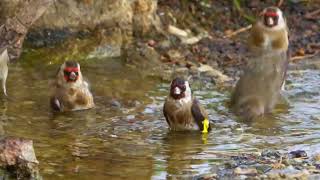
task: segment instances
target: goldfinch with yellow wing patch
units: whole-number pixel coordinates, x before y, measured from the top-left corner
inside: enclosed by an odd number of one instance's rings
[[[192,97],[191,89],[188,82],[180,78],[175,78],[171,83],[170,92],[164,103],[163,112],[166,120],[169,126],[171,131],[180,131],[195,130],[200,131],[203,133],[208,133],[211,129],[211,125],[208,119],[208,115],[205,109],[202,107],[197,99]]]

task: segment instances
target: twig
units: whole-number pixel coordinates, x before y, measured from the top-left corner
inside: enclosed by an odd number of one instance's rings
[[[211,152],[207,152],[207,154],[212,155],[222,156],[225,157],[240,156],[258,156],[262,153],[258,152],[229,152],[213,151],[209,151]]]
[[[320,9],[317,9],[317,10],[307,13],[304,17],[307,19],[315,19],[313,16],[317,14],[320,14]]]
[[[282,3],[283,5],[284,0],[279,0],[278,5],[277,3],[277,7],[281,7]]]
[[[301,56],[295,56],[290,58],[290,61],[295,61],[299,60],[313,57],[317,55],[320,51],[316,51],[315,53]]]
[[[248,30],[252,28],[252,25],[247,25],[249,26],[243,27],[227,35],[223,36],[223,38],[229,38],[234,36],[240,33]]]
[[[283,160],[283,156],[280,156],[280,160],[277,162],[273,164],[272,163],[272,168],[275,169],[282,169],[284,165],[282,164]]]

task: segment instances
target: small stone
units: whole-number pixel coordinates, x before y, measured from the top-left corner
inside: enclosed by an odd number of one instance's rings
[[[157,43],[153,40],[149,40],[147,44],[149,45],[147,46],[154,47],[156,44]]]
[[[133,115],[129,115],[125,118],[128,120],[131,120],[135,118],[135,116]]]
[[[171,44],[172,43],[168,40],[163,40],[165,41],[161,41],[158,45],[160,48],[165,49],[170,48]]]
[[[247,5],[251,8],[255,8],[259,7],[260,2],[257,0],[251,0],[249,4]]]
[[[232,79],[218,70],[212,68],[211,66],[207,65],[201,65],[198,69],[199,72],[204,72],[206,76],[207,76],[211,77],[215,79],[219,82],[223,83],[224,82],[231,81]]]
[[[308,170],[304,169],[296,173],[289,174],[288,173],[286,177],[288,178],[286,179],[308,179],[308,177],[310,174],[310,172]]]
[[[121,103],[119,101],[115,100],[111,100],[111,103],[110,101],[111,106],[118,108],[122,107],[121,106]]]
[[[297,51],[297,55],[302,56],[306,55],[305,54],[305,50],[302,48],[301,48]]]
[[[290,154],[290,158],[307,158],[307,153],[303,150],[295,150],[297,151],[292,151],[288,154]]]
[[[196,66],[192,66],[188,69],[190,69],[190,73],[195,74],[199,73],[198,72],[198,68]]]
[[[167,56],[168,55],[170,59],[174,60],[181,59],[183,58],[182,54],[177,50],[170,50],[167,52]]]
[[[143,111],[144,114],[154,114],[155,112],[153,108],[148,107],[144,109],[146,110]]]
[[[280,158],[281,157],[281,153],[277,151],[266,149],[267,150],[263,150],[261,153],[262,158],[263,157],[274,158]]]
[[[137,101],[139,100],[135,100],[131,102],[130,101],[130,105],[134,107],[137,107],[141,105],[141,102]]]
[[[280,174],[278,173],[268,173],[267,176],[268,179],[281,179]]]
[[[179,68],[178,67],[175,71],[175,73],[180,74],[187,74],[189,70],[187,69],[189,68],[183,67]]]
[[[117,57],[121,56],[121,44],[103,44],[103,45],[96,47],[93,51],[89,53],[88,58],[102,58],[113,57]]]
[[[242,168],[238,167],[234,169],[234,173],[237,175],[256,175],[258,173],[256,169],[254,168]]]
[[[320,153],[319,153],[315,155],[314,156],[314,160],[316,161],[320,161]]]
[[[217,174],[208,174],[206,175],[201,175],[201,177],[197,177],[196,179],[201,180],[213,180],[217,179]]]

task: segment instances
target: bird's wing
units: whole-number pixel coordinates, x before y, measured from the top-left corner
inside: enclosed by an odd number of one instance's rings
[[[167,109],[168,111],[168,101],[166,98],[163,108],[163,113],[167,122],[169,126],[170,127],[171,127],[170,122],[168,115]]]
[[[207,122],[208,120],[207,114],[204,108],[202,107],[197,99],[194,99],[192,103],[191,110],[192,115],[196,123],[199,127],[199,128],[202,132],[204,129],[204,123],[205,119]],[[209,126],[207,130],[210,131],[211,129],[210,123]]]
[[[62,105],[57,97],[51,97],[50,99],[50,103],[51,107],[54,111],[62,111]]]

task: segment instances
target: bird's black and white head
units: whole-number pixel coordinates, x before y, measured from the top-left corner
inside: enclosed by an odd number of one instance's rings
[[[260,15],[260,23],[262,23],[264,27],[270,30],[276,30],[281,29],[286,27],[286,24],[285,19],[282,12],[279,8],[275,7],[267,7],[269,8],[265,8]]]
[[[191,102],[191,89],[189,85],[188,81],[186,81],[181,78],[175,78],[171,83],[170,91],[170,95],[173,99],[177,100],[181,100],[189,102],[190,100]]]

